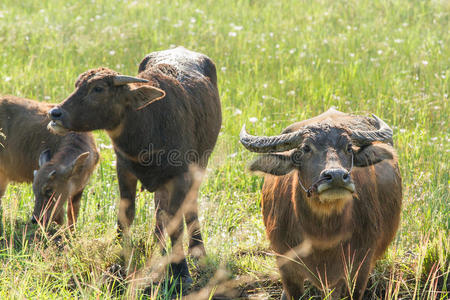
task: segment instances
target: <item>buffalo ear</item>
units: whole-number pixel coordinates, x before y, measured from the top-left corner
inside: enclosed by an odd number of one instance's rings
[[[287,174],[294,169],[294,165],[292,162],[291,157],[287,155],[277,154],[264,154],[256,158],[249,166],[249,170],[253,172],[260,172],[277,176],[282,176]]]
[[[385,144],[380,143],[378,144],[374,144],[362,147],[355,153],[354,160],[354,165],[358,167],[364,167],[368,166],[373,165],[387,159],[393,159],[394,155],[393,151],[391,147]]]
[[[133,87],[131,88],[132,98],[132,105],[138,110],[143,108],[152,103],[165,97],[166,93],[162,90],[158,88],[152,86],[146,85],[142,85],[134,88]]]
[[[42,151],[39,158],[39,168],[40,168],[46,163],[51,160],[51,153],[50,149],[45,149],[47,150]]]
[[[73,175],[78,174],[81,170],[83,166],[83,165],[89,156],[90,154],[89,152],[85,152],[81,154],[77,157],[77,158],[73,160],[69,166],[67,166],[64,172],[65,175],[69,177],[70,177]]]

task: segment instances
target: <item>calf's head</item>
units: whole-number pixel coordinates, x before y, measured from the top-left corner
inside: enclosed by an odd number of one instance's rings
[[[46,150],[41,153],[39,160],[39,170],[34,170],[33,190],[35,197],[35,203],[32,221],[35,222],[40,221],[43,225],[53,221],[61,225],[64,221],[63,210],[64,205],[73,194],[78,191],[80,187],[76,186],[77,177],[83,176],[83,165],[89,156],[89,152],[82,153],[67,165],[55,162],[51,160],[51,155],[50,150]]]
[[[342,208],[345,203],[353,198],[355,190],[355,184],[350,173],[354,166],[361,167],[371,165],[386,159],[391,159],[393,154],[385,144],[376,142],[389,142],[392,138],[392,130],[380,119],[374,116],[379,129],[371,131],[352,131],[348,128],[338,127],[328,124],[313,124],[302,128],[295,132],[268,137],[260,137],[249,135],[243,126],[240,136],[240,140],[243,145],[252,152],[267,153],[257,158],[250,166],[250,170],[278,176],[282,176],[297,170],[298,186],[303,192],[309,204],[320,211],[329,212],[337,207]]]
[[[127,108],[138,109],[164,97],[166,93],[160,89],[147,84],[148,80],[142,78],[120,75],[115,71],[105,68],[98,68],[82,73],[77,80],[75,84],[75,91],[65,100],[59,105],[51,109],[48,114],[51,121],[48,126],[51,131],[62,134],[68,131],[90,131],[100,129],[112,130],[119,125],[124,113]]]

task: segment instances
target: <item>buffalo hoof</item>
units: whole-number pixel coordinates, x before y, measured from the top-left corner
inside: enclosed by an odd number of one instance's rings
[[[186,260],[187,259],[183,259],[180,263],[171,263],[169,267],[169,286],[174,287],[177,293],[181,293],[185,294],[190,287],[192,285],[193,281],[190,275]]]

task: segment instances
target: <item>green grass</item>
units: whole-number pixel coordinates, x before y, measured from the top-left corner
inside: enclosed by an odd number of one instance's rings
[[[450,149],[449,104],[450,50],[449,27],[450,3],[444,0],[424,1],[368,1],[294,1],[221,0],[197,1],[73,1],[2,0],[0,4],[0,93],[59,103],[71,93],[78,75],[88,69],[104,65],[127,75],[135,75],[140,61],[147,53],[179,45],[208,55],[216,62],[223,110],[223,128],[201,189],[200,202],[201,223],[209,259],[203,264],[191,263],[197,291],[226,280],[249,293],[256,292],[262,297],[279,297],[280,290],[274,258],[270,253],[260,213],[260,190],[263,180],[248,173],[244,168],[252,156],[238,144],[238,133],[243,123],[247,123],[249,131],[258,134],[276,134],[293,122],[314,116],[333,106],[345,112],[365,114],[375,113],[394,128],[394,138],[403,177],[404,199],[401,227],[385,258],[378,263],[369,285],[370,293],[389,299],[399,297],[410,299],[447,299],[450,252],[449,153]],[[33,208],[32,192],[30,185],[10,185],[2,202],[3,248],[0,252],[0,298],[107,298],[117,291],[108,287],[111,275],[107,272],[125,250],[115,240],[118,190],[114,164],[115,158],[106,135],[99,131],[96,135],[103,159],[85,192],[75,235],[66,234],[59,245],[45,236],[32,243],[34,229],[26,226]],[[152,194],[139,191],[137,198],[137,213],[130,243],[125,248],[132,256],[123,296],[139,299],[143,287],[150,285],[150,280],[139,281],[152,273],[158,256],[150,234],[154,222]],[[151,293],[155,297],[170,297],[170,290],[156,284]],[[257,118],[258,122],[250,123],[249,118]],[[217,284],[218,291],[227,285]]]

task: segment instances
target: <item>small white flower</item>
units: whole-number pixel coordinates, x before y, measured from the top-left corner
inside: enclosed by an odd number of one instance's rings
[[[258,121],[259,120],[255,117],[250,117],[249,120],[251,123],[254,123]]]
[[[7,75],[4,79],[5,82],[7,82],[11,81],[12,78],[8,76]]]
[[[100,149],[112,149],[113,146],[111,145],[107,145],[103,143],[102,143],[98,146],[100,146]]]
[[[221,67],[221,71],[224,72],[225,72],[227,68],[225,67]]]
[[[428,61],[424,60],[423,59],[422,63],[424,66],[428,65]]]
[[[112,51],[109,51],[109,55],[113,56],[113,54],[114,56],[116,52],[114,50],[110,50]]]
[[[51,99],[50,96],[44,96],[44,100],[50,100]]]
[[[232,37],[236,37],[237,35],[237,33],[235,32],[230,32],[229,31],[228,36]]]
[[[279,84],[281,85],[284,84],[284,80],[279,80]]]
[[[241,115],[242,113],[243,112],[239,109],[236,109],[233,115]]]
[[[383,54],[383,50],[379,50],[376,52],[380,55]]]
[[[292,54],[297,50],[294,48],[292,49],[291,50],[290,48],[289,53]]]

